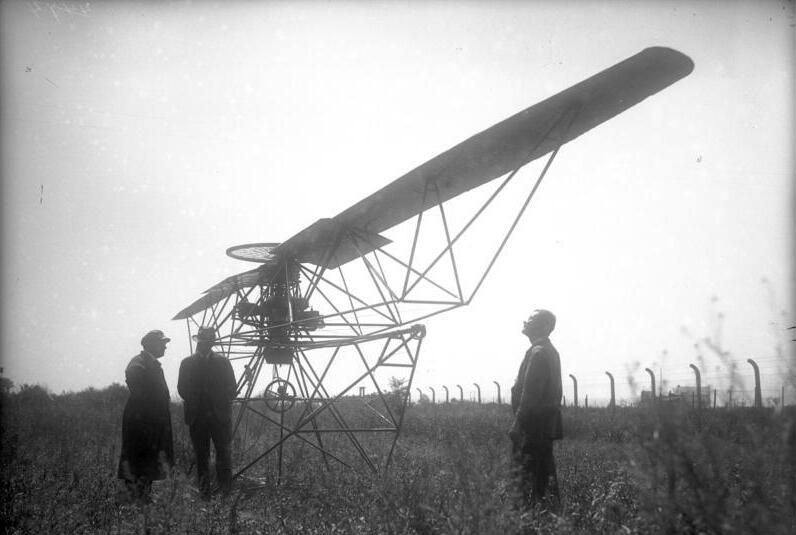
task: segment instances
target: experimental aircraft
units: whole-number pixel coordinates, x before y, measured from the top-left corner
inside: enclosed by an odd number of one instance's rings
[[[211,325],[218,331],[217,349],[235,363],[238,380],[234,425],[236,477],[251,477],[276,469],[278,476],[314,454],[328,466],[335,464],[379,473],[388,468],[400,433],[426,329],[421,321],[471,303],[559,152],[564,145],[688,75],[694,69],[691,59],[674,49],[655,47],[646,49],[478,133],[409,172],[332,217],[319,219],[281,243],[268,242],[239,245],[227,249],[228,256],[258,265],[215,284],[173,318],[186,321],[189,335],[200,326]],[[501,233],[476,231],[490,209],[499,211],[505,222]],[[538,159],[540,169],[531,176],[519,172]],[[480,263],[474,271],[471,267],[474,250]],[[478,236],[474,244],[465,245],[469,233]],[[511,214],[506,209],[505,198],[515,203]],[[455,206],[455,200],[466,198],[464,208]]]

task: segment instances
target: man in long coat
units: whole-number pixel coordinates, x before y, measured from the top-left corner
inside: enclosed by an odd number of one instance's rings
[[[117,477],[124,480],[129,492],[133,498],[142,501],[149,501],[152,481],[166,478],[174,461],[170,409],[170,396],[161,365],[157,360],[164,356],[166,345],[170,340],[159,329],[148,332],[141,340],[142,352],[131,359],[125,371],[126,381],[130,394],[124,409],[122,423],[122,445]]]
[[[199,487],[203,500],[210,497],[209,468],[210,440],[214,444],[216,456],[216,475],[221,492],[227,495],[231,489],[231,403],[236,394],[237,387],[233,369],[228,359],[212,351],[216,338],[215,330],[211,327],[200,327],[193,338],[197,343],[196,352],[182,361],[179,372],[178,391],[184,402],[185,423],[189,426],[191,439],[196,457]]]
[[[553,480],[552,494],[558,499],[558,489],[552,442],[562,438],[562,423],[560,406],[562,397],[562,386],[559,354],[548,338],[555,326],[555,316],[548,310],[535,310],[525,323],[522,331],[532,343],[521,364],[516,382],[512,389],[512,407],[515,416],[510,433],[513,445],[513,453],[518,466],[520,485],[524,497],[530,496],[533,501],[541,501],[547,493],[549,480]]]

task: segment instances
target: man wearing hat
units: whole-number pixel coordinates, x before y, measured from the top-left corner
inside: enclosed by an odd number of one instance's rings
[[[166,478],[173,463],[173,449],[170,410],[170,396],[161,365],[158,360],[165,355],[166,344],[170,341],[161,330],[151,330],[141,339],[142,351],[131,359],[125,371],[126,381],[130,394],[124,409],[122,424],[122,445],[117,477],[124,480],[128,490],[134,499],[145,502],[151,501],[151,481]]]
[[[527,351],[520,367],[517,379],[512,389],[512,407],[515,417],[509,434],[512,440],[514,457],[518,465],[520,486],[524,498],[530,497],[533,501],[542,501],[547,494],[549,479],[553,480],[552,497],[558,500],[558,489],[552,442],[563,438],[561,413],[562,385],[559,353],[548,338],[555,326],[556,318],[549,310],[537,309],[524,323],[522,333],[530,339],[531,346]]]
[[[236,394],[237,387],[233,369],[228,359],[211,350],[217,338],[213,327],[200,327],[193,338],[196,342],[196,352],[182,361],[179,372],[178,391],[184,402],[185,423],[189,426],[191,439],[196,457],[199,489],[203,498],[207,499],[210,495],[209,469],[208,467],[211,438],[215,448],[217,481],[222,492],[227,495],[231,489],[231,403]]]

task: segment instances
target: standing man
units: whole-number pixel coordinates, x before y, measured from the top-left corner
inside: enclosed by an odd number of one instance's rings
[[[548,338],[555,326],[556,318],[549,310],[535,310],[525,323],[522,332],[531,341],[531,348],[527,351],[520,367],[517,379],[512,389],[512,407],[515,417],[509,433],[513,444],[513,453],[518,466],[521,491],[524,497],[530,496],[533,501],[541,501],[546,495],[549,479],[553,478],[552,495],[558,499],[558,488],[553,451],[553,441],[563,438],[560,406],[562,397],[562,386],[559,354]]]
[[[210,493],[209,471],[208,467],[211,438],[215,448],[217,482],[223,494],[228,494],[231,489],[231,403],[236,394],[236,381],[232,367],[228,359],[212,351],[217,336],[213,327],[200,327],[193,338],[196,342],[196,352],[182,361],[179,372],[178,391],[184,402],[185,423],[189,426],[191,440],[196,456],[199,488],[203,499],[209,499]]]
[[[130,394],[124,409],[122,424],[122,445],[117,477],[124,480],[131,497],[138,501],[147,502],[151,501],[151,489],[152,481],[166,478],[173,463],[173,449],[170,410],[170,396],[161,365],[157,359],[164,357],[166,345],[170,340],[161,330],[151,330],[141,340],[142,352],[131,359],[125,371],[126,381]]]

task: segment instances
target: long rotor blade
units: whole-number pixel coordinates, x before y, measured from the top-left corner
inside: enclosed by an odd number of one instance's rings
[[[418,167],[329,220],[321,220],[343,228],[353,228],[376,235],[434,206],[518,168],[546,154],[608,120],[686,76],[693,70],[693,61],[684,54],[668,48],[654,47],[645,50],[475,135]],[[325,246],[324,240],[308,240],[293,248],[293,254],[306,257],[318,256],[318,248]],[[440,195],[423,196],[428,185],[434,184]],[[578,114],[573,122],[560,121],[561,117],[574,111]],[[308,233],[317,223],[298,234]],[[562,128],[554,127],[559,122]]]
[[[473,136],[411,171],[332,218],[320,219],[271,251],[276,258],[288,258],[317,265],[324,261],[334,268],[390,242],[380,233],[426,210],[520,167],[552,151],[690,74],[695,65],[689,57],[675,50],[661,47],[651,47]],[[185,318],[212,305],[239,289],[263,282],[272,266],[264,265],[259,268],[230,277],[208,290],[205,295],[177,315],[175,319]],[[347,230],[370,237],[367,251],[358,250],[345,237]],[[573,121],[561,121],[562,116],[575,112]],[[424,195],[430,185],[435,187],[436,196]],[[335,251],[328,251],[333,244],[337,244]]]

